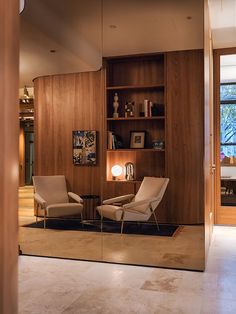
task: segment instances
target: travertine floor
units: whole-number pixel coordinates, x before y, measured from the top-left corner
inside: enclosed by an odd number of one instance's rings
[[[101,261],[141,265],[145,265],[166,267],[183,269],[200,270],[204,270],[204,225],[200,226],[182,226],[174,237],[166,237],[134,235],[124,235],[107,233],[93,232],[68,231],[20,227],[19,240],[20,246],[23,254],[41,256],[47,256],[78,259],[84,260]],[[20,188],[19,199],[19,216],[20,226],[36,221],[33,215],[33,191],[32,187]]]
[[[215,227],[213,239],[205,272],[180,271],[154,268],[101,263],[32,257],[20,256],[19,273],[19,314],[63,313],[80,314],[84,313],[95,314],[116,314],[120,313],[155,314],[179,313],[184,314],[236,314],[236,301],[235,297],[236,285],[236,228],[230,227]]]

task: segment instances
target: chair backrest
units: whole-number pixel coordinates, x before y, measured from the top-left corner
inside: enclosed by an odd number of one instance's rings
[[[65,176],[61,175],[56,175],[52,176],[33,176],[33,183],[36,194],[37,193],[46,201],[47,205],[55,204],[60,203],[68,203],[69,201],[66,184]]]
[[[155,209],[163,198],[165,191],[169,182],[169,178],[148,177],[144,177],[144,178],[138,191],[133,200],[134,201],[139,201],[152,198],[157,197],[157,201],[153,202],[152,205],[152,209],[155,210]],[[143,206],[143,210],[145,210],[145,206]]]

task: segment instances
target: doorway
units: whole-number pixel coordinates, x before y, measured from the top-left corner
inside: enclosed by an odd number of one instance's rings
[[[216,163],[216,211],[215,215],[216,219],[215,224],[236,225],[236,48],[231,48],[229,49],[220,49],[215,51],[214,58],[215,80],[215,125],[216,143],[215,147]]]
[[[25,185],[32,185],[32,181],[34,162],[34,133],[31,131],[27,132],[25,132]]]

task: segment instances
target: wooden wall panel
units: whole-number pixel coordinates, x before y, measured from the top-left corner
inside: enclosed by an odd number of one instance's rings
[[[102,152],[103,138],[102,134],[103,130],[104,117],[103,108],[104,110],[103,71],[82,73],[63,75],[58,75],[38,78],[34,80],[35,94],[35,175],[42,175],[65,174],[70,189],[79,194],[100,194],[102,173],[101,172],[103,160]],[[97,166],[74,166],[72,159],[72,130],[96,130],[98,133],[97,162]]]
[[[170,179],[168,191],[168,201],[167,218],[169,222],[192,224],[204,222],[203,197],[204,193],[203,189],[204,177],[203,169],[204,125],[204,62],[202,50],[189,51],[167,52],[167,106],[166,137],[166,167],[167,175]]]
[[[0,146],[1,150],[0,159],[0,313],[7,314],[17,314],[17,270],[18,248],[17,242],[18,236],[17,206],[18,202],[18,171],[19,167],[18,160],[19,151],[18,147],[19,141],[18,97],[18,92],[19,82],[18,77],[19,61],[19,45],[18,41],[19,37],[19,13],[18,8],[19,4],[19,0],[0,0],[0,93],[1,97],[0,108],[1,115],[0,116]]]

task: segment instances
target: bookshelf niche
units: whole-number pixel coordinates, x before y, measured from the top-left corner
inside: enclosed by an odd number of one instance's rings
[[[165,96],[166,91],[165,84],[165,54],[161,54],[138,56],[118,57],[106,58],[106,124],[107,141],[106,150],[106,180],[111,182],[112,178],[111,169],[113,165],[118,164],[124,167],[127,162],[133,163],[134,167],[134,183],[142,180],[144,176],[165,176],[165,151],[166,147],[165,124],[166,123]],[[145,142],[142,148],[130,148],[130,142],[131,132],[145,132]],[[125,173],[122,173],[117,182],[125,182]],[[118,109],[116,105],[112,104],[117,100],[118,104]]]

